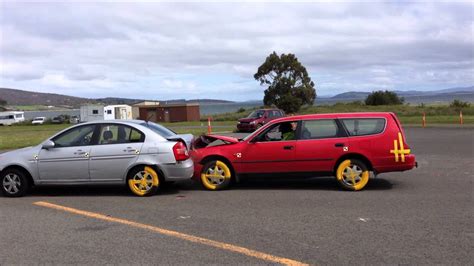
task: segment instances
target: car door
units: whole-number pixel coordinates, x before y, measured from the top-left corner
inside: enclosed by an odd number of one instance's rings
[[[76,182],[89,181],[89,158],[90,150],[92,146],[96,127],[95,125],[85,125],[72,128],[57,136],[52,139],[55,145],[54,148],[46,149],[41,149],[38,155],[38,170],[41,181],[69,182]]]
[[[100,126],[97,145],[93,146],[90,152],[90,163],[89,165],[91,180],[96,182],[107,181],[118,181],[123,180],[127,170],[130,166],[134,164],[138,157],[145,138],[144,134],[138,130],[130,126],[122,124],[101,124]]]
[[[348,151],[348,140],[344,130],[336,119],[317,119],[315,120],[303,120],[301,123],[300,137],[296,145],[295,164],[301,172],[332,172],[334,164],[338,158]]]
[[[296,147],[296,130],[297,122],[282,122],[271,126],[253,139],[248,142],[248,144],[244,146],[240,160],[242,173],[274,173],[293,172],[298,170],[293,163]],[[294,138],[286,139],[282,136],[286,133],[292,133],[287,130],[289,129],[293,130]]]

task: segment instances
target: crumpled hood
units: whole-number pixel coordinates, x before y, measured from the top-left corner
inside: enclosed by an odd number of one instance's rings
[[[203,135],[197,138],[196,138],[193,144],[193,148],[197,149],[204,148],[208,146],[215,146],[215,143],[220,143],[217,145],[228,144],[232,144],[239,143],[239,139],[227,136],[213,135]],[[217,141],[220,140],[220,142]]]
[[[221,140],[227,142],[233,143],[237,143],[240,141],[236,138],[227,136],[215,135],[206,135],[206,137],[212,139],[217,140]]]

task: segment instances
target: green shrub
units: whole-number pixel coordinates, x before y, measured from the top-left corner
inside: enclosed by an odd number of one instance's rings
[[[403,104],[404,100],[404,98],[403,97],[399,97],[395,92],[392,92],[387,90],[385,91],[375,91],[368,95],[365,101],[365,104],[368,105],[376,106],[381,105],[399,105]]]

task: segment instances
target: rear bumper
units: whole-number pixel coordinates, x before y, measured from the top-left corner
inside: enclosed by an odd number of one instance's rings
[[[193,159],[189,159],[184,161],[171,164],[160,165],[161,169],[164,173],[163,173],[165,177],[166,181],[171,181],[186,180],[190,179],[193,175],[194,169],[194,164],[192,160]]]
[[[393,161],[393,163],[385,165],[374,166],[375,169],[377,173],[383,173],[390,172],[403,171],[410,170],[416,167],[418,167],[418,163],[416,162],[416,158],[414,154],[407,154],[409,155],[405,155],[405,162],[401,162],[401,161],[397,162]]]

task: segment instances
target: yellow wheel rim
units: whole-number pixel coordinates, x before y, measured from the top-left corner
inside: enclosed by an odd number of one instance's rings
[[[365,187],[368,182],[369,178],[369,171],[367,170],[364,171],[360,166],[356,164],[352,164],[350,160],[344,160],[339,166],[336,172],[337,180],[347,187],[348,187],[354,190],[360,190]]]
[[[143,196],[147,194],[151,191],[152,191],[154,187],[158,187],[159,185],[159,180],[158,176],[156,172],[153,168],[149,167],[143,167],[145,168],[141,171],[137,172],[133,177],[128,180],[128,184],[130,188],[133,193],[139,196]]]
[[[218,189],[220,185],[224,184],[229,179],[231,178],[231,172],[227,165],[224,163],[220,161],[215,161],[217,162],[206,169],[203,169],[203,171],[201,175],[201,179],[203,184],[207,189],[214,190]]]

